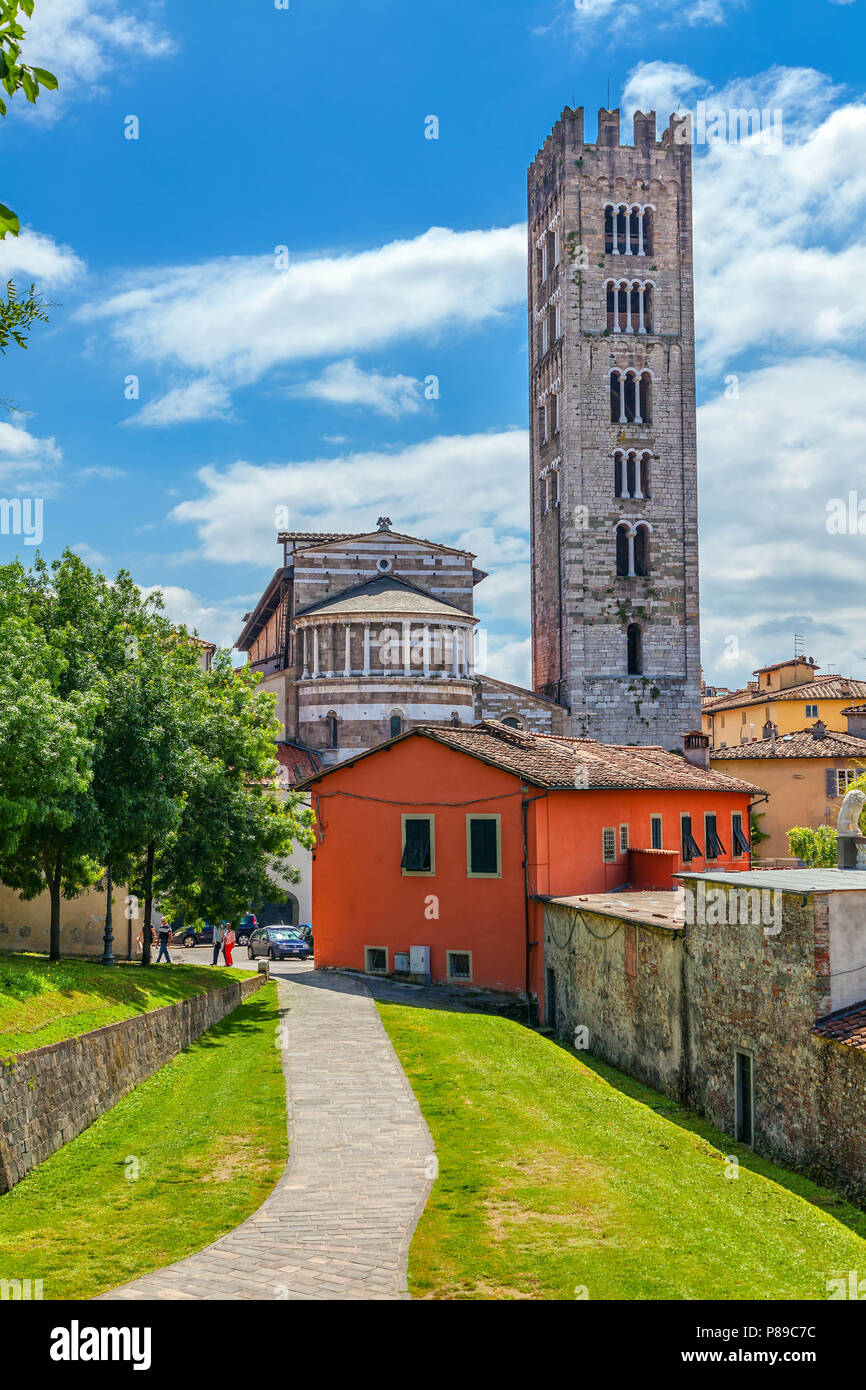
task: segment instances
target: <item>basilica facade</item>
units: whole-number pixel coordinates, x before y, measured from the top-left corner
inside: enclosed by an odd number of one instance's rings
[[[282,561],[254,610],[247,614],[236,646],[262,676],[262,689],[274,691],[284,744],[314,753],[323,767],[374,746],[420,724],[466,725],[488,716],[540,732],[559,732],[564,712],[555,700],[488,677],[476,657],[487,645],[478,641],[473,589],[486,577],[470,552],[396,532],[387,517],[380,517],[375,530],[365,534],[281,533]]]

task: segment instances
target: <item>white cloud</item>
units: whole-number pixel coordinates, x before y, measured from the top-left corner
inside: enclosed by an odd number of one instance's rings
[[[121,0],[38,0],[32,19],[24,19],[25,31],[24,51],[26,63],[47,68],[58,78],[59,89],[56,93],[42,91],[34,108],[27,106],[19,96],[16,101],[17,109],[31,112],[44,120],[57,119],[68,96],[84,92],[95,95],[104,89],[100,84],[120,65],[128,66],[132,60],[164,58],[175,52],[175,42],[157,22],[134,12],[136,7]]]
[[[814,349],[859,346],[866,342],[866,241],[861,233],[866,206],[866,105],[859,101],[836,106],[841,91],[823,74],[807,68],[774,68],[716,90],[680,64],[642,64],[628,76],[622,105],[695,110],[700,100],[711,110],[752,109],[781,112],[782,142],[774,145],[757,138],[695,147],[694,179],[695,292],[699,366],[715,374],[740,355],[757,349],[768,358]]]
[[[354,359],[347,359],[329,365],[318,379],[309,381],[291,389],[291,394],[321,400],[340,405],[366,407],[393,418],[403,414],[415,414],[421,409],[422,395],[422,383],[415,378],[399,374],[388,376],[375,372],[360,369]]]
[[[21,492],[38,490],[42,495],[50,495],[57,489],[57,472],[62,460],[62,452],[53,437],[37,438],[20,425],[0,420],[0,484],[5,492],[13,490]]]
[[[525,227],[519,224],[508,228],[461,232],[434,227],[418,237],[355,254],[319,256],[278,269],[272,256],[238,257],[183,267],[147,269],[127,278],[116,293],[80,311],[85,320],[107,324],[116,341],[136,357],[198,371],[231,384],[250,383],[278,364],[375,349],[397,339],[437,336],[444,329],[475,328],[522,304],[525,294]]]
[[[387,511],[396,530],[451,543],[478,526],[522,538],[526,525],[526,495],[528,471],[528,442],[525,430],[491,434],[440,436],[392,453],[372,451],[282,464],[260,465],[239,461],[222,471],[209,466],[197,474],[204,492],[197,498],[181,502],[170,514],[174,520],[196,526],[201,556],[221,563],[276,564],[275,525],[276,507],[288,507],[290,529],[363,532],[375,529],[376,518]]]
[[[16,276],[19,281],[33,279],[43,288],[65,285],[86,273],[84,263],[71,248],[57,243],[50,236],[25,228],[18,237],[9,235],[0,241],[0,281]]]
[[[142,427],[161,427],[205,419],[229,418],[231,409],[231,399],[228,391],[221,383],[202,377],[183,386],[174,388],[145,405],[135,414],[122,423],[126,425]]]
[[[487,655],[484,674],[531,690],[531,639],[527,637],[518,639],[489,633]]]
[[[231,648],[241,629],[243,613],[248,610],[249,602],[243,599],[231,599],[221,603],[208,603],[191,590],[179,586],[163,585],[139,586],[145,597],[157,592],[162,594],[166,614],[173,623],[185,625],[190,632],[196,631],[204,640],[214,642],[217,646]]]
[[[833,534],[828,531],[828,506],[834,499],[848,510],[850,493],[864,503],[863,529],[866,533],[866,482],[860,461],[866,429],[866,364],[836,355],[811,355],[763,368],[741,377],[739,399],[716,396],[699,410],[703,660],[707,677],[724,684],[740,684],[760,662],[781,659],[792,651],[795,630],[807,638],[807,649],[826,668],[866,677],[862,616],[866,599],[866,535]]]
[[[585,42],[596,37],[600,39],[627,34],[630,38],[637,29],[645,31],[650,24],[663,30],[683,24],[693,27],[705,25],[715,26],[725,23],[732,9],[741,7],[746,0],[689,0],[688,4],[672,5],[666,0],[596,0],[565,0],[562,12],[569,28]]]

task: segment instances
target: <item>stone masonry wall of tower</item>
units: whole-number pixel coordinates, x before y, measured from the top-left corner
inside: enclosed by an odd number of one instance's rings
[[[583,109],[566,109],[528,171],[533,688],[569,708],[571,733],[613,743],[658,744],[681,751],[683,733],[701,728],[690,130],[676,117],[657,141],[655,113],[634,115],[634,145],[621,145],[619,111],[600,111],[597,143],[584,142]]]

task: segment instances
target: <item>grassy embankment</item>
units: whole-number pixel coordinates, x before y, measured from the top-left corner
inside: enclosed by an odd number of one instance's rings
[[[248,978],[248,972],[216,966],[155,966],[145,971],[136,963],[123,963],[107,968],[95,962],[71,958],[52,963],[44,956],[21,954],[0,954],[0,1058],[66,1039],[224,985],[231,980]]]
[[[431,1130],[439,1158],[439,1175],[411,1245],[409,1273],[413,1297],[443,1299],[826,1299],[828,1278],[866,1267],[866,1214],[808,1179],[762,1159],[667,1098],[603,1064],[501,1018],[380,1004],[381,1015]]]
[[[45,1161],[0,1199],[0,1271],[6,1279],[42,1279],[44,1299],[86,1299],[193,1253],[240,1223],[259,1206],[278,1180],[287,1159],[285,1091],[279,1049],[273,1045],[278,1016],[276,986],[269,983],[118,1103],[78,1137]]]

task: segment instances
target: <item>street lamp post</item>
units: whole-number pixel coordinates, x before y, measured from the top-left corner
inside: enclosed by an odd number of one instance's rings
[[[113,953],[112,898],[112,869],[109,863],[106,873],[106,908],[104,942],[104,949],[101,964],[113,967],[116,963]]]

